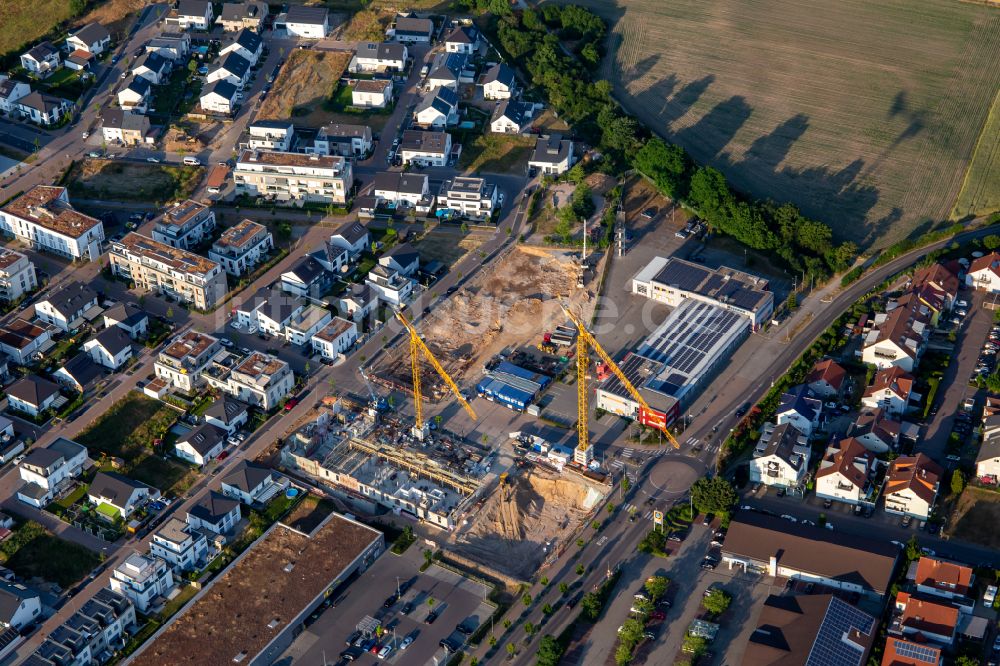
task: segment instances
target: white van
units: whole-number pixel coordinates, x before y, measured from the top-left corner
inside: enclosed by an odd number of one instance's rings
[[[183,162],[185,165],[196,166],[200,166],[200,162],[198,158],[189,156],[188,157],[184,157]]]

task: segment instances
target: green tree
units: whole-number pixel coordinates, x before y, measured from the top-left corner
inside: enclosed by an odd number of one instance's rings
[[[72,16],[79,16],[85,11],[86,7],[86,0],[70,0],[70,9]]]
[[[633,659],[632,646],[623,642],[620,642],[615,649],[614,659],[617,666],[626,666],[631,663]]]
[[[702,606],[708,611],[714,615],[719,615],[725,612],[728,608],[731,602],[732,598],[728,593],[721,589],[717,588],[713,588],[702,598]]]
[[[703,655],[707,649],[707,641],[703,637],[691,634],[687,634],[683,640],[682,649],[683,651],[693,655],[696,660]]]
[[[549,581],[548,577],[544,576],[540,578],[539,582],[543,587],[548,585]]]
[[[564,648],[554,636],[547,634],[540,639],[536,653],[536,666],[557,666],[559,663],[564,653]]]
[[[172,306],[168,306],[168,307],[165,314],[167,318],[173,318],[174,314],[174,312]]]
[[[544,615],[548,615],[552,614],[554,610],[551,604],[545,603],[542,608],[542,611]]]
[[[515,644],[513,642],[509,642],[506,646],[506,650],[510,658],[513,658],[517,651]]]
[[[600,596],[593,592],[591,592],[584,595],[581,600],[581,612],[584,617],[591,621],[596,621],[600,615],[602,608],[602,602]]]
[[[559,589],[561,595],[564,596],[568,593],[569,589],[569,585],[567,583],[563,582],[558,585],[558,589]]]
[[[727,513],[738,500],[738,495],[733,487],[726,479],[717,476],[712,478],[706,477],[697,480],[691,487],[691,494],[692,502],[699,511],[706,513]]]
[[[912,562],[916,560],[921,556],[921,552],[919,544],[915,535],[908,540],[906,547],[906,556],[908,561]]]
[[[530,606],[532,602],[532,596],[528,593],[524,593],[522,597],[522,601],[525,606]]]
[[[657,602],[664,597],[669,588],[670,580],[664,576],[652,576],[645,581],[644,589],[652,601]]]
[[[632,608],[644,619],[649,617],[655,609],[655,605],[652,601],[639,598],[633,600]]]
[[[575,570],[576,574],[580,576],[584,574],[586,569],[585,568],[583,564],[578,564]]]
[[[634,618],[629,618],[624,621],[619,632],[619,638],[624,643],[633,645],[639,642],[643,636],[644,626],[643,622]]]
[[[460,225],[460,229],[462,233],[468,233],[469,229],[468,224],[464,222]]]
[[[529,621],[530,622],[525,622],[523,627],[526,634],[530,637],[536,632],[537,628],[533,623]]]
[[[961,470],[955,469],[952,474],[950,484],[951,490],[954,495],[960,495],[964,490],[966,481],[964,475]]]
[[[798,305],[798,294],[795,291],[789,292],[786,302],[786,305],[789,310],[793,310],[797,309]]]
[[[1000,236],[995,234],[991,234],[986,236],[982,239],[983,247],[988,250],[991,251],[995,250],[1000,247]]]
[[[955,662],[955,666],[980,666],[980,661],[974,657],[967,655],[961,655],[957,657]]]

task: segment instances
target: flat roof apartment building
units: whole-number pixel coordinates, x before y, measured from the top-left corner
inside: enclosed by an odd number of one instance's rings
[[[264,197],[283,202],[297,202],[346,203],[349,192],[353,184],[353,173],[351,163],[339,156],[244,150],[240,156],[233,174],[236,193]]]
[[[202,374],[208,384],[246,403],[267,410],[277,407],[281,400],[294,390],[294,375],[289,364],[282,360],[268,356],[259,352],[253,352],[248,356],[233,363],[229,355]]]
[[[36,289],[38,285],[34,264],[22,253],[4,248],[0,248],[0,300],[11,302],[18,300],[23,295]]]
[[[104,233],[103,224],[98,220],[78,212],[70,205],[66,187],[36,186],[0,208],[0,229],[35,249],[46,251],[76,260],[95,260],[100,256]]]
[[[196,246],[213,231],[216,225],[216,220],[214,212],[209,206],[189,199],[185,201],[176,203],[164,212],[156,222],[152,234],[153,240],[177,248],[189,250]]]
[[[115,274],[135,282],[139,286],[151,291],[164,293],[204,310],[212,309],[221,302],[228,290],[225,273],[217,262],[181,249],[172,247],[136,233],[132,232],[119,241],[112,244],[110,255],[111,270]]]
[[[173,340],[158,356],[154,364],[155,374],[180,389],[190,391],[200,383],[201,373],[211,362],[213,358],[223,348],[216,337],[190,330]]]
[[[264,225],[246,219],[225,230],[220,237],[213,245],[208,255],[210,259],[219,263],[228,274],[240,276],[253,270],[256,265],[261,262],[274,247],[273,237]]]

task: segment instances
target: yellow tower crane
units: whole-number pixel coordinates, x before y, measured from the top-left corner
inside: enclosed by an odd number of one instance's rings
[[[433,355],[412,325],[401,312],[396,311],[396,316],[408,331],[409,341],[416,420],[413,434],[421,440],[426,435],[425,424],[423,418],[421,382],[419,361],[422,354],[443,380],[473,420],[477,419],[476,413],[462,395],[457,386]]]
[[[588,348],[593,348],[634,399],[639,405],[639,422],[652,426],[664,433],[674,448],[679,448],[679,444],[669,431],[664,420],[656,417],[657,413],[653,410],[615,362],[605,351],[586,327],[580,318],[571,311],[565,302],[559,300],[562,309],[578,330],[577,345],[578,440],[578,444],[574,456],[574,461],[585,466],[589,465],[594,456],[589,443],[588,416],[588,398],[586,382],[586,375],[589,362]]]

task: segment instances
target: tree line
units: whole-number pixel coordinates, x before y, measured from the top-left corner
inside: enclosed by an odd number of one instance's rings
[[[854,242],[834,243],[830,226],[805,216],[792,204],[753,199],[733,190],[718,169],[696,165],[683,148],[655,136],[622,109],[611,95],[612,84],[589,76],[600,62],[607,29],[602,18],[576,5],[544,5],[537,10],[503,11],[493,14],[490,25],[500,49],[530,77],[531,82],[543,92],[554,112],[572,127],[577,137],[598,148],[603,156],[601,168],[617,175],[631,166],[648,178],[663,194],[694,209],[712,230],[726,234],[751,248],[776,254],[794,271],[804,273],[804,278],[822,280],[851,266],[859,252]],[[472,9],[494,9],[489,2],[480,7],[470,0]]]

